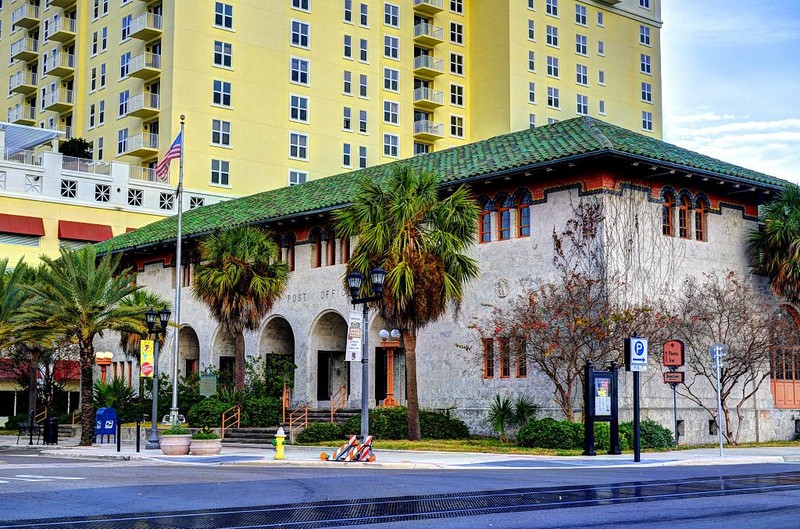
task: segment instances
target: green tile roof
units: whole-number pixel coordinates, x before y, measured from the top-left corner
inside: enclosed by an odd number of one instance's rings
[[[684,168],[689,171],[704,172],[766,187],[784,187],[785,181],[731,164],[589,117],[580,117],[529,130],[525,130],[401,161],[335,175],[294,186],[276,189],[183,212],[183,235],[188,238],[204,234],[219,228],[254,223],[311,212],[325,211],[346,205],[355,190],[355,184],[359,177],[366,175],[379,181],[385,178],[396,164],[407,164],[418,170],[435,170],[441,175],[443,183],[462,181],[508,170],[515,170],[552,163],[579,156],[612,153]],[[173,215],[129,233],[122,234],[97,245],[99,252],[116,252],[165,242],[175,238],[177,218]]]

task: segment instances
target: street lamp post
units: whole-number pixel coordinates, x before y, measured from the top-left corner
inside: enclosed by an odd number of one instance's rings
[[[159,368],[159,334],[166,334],[171,312],[165,307],[157,313],[151,307],[145,314],[148,334],[155,335],[154,346],[154,364],[152,394],[151,428],[145,449],[160,449],[160,443],[157,429],[158,415],[158,390]],[[160,328],[155,326],[156,319],[160,320]]]
[[[107,368],[111,365],[113,357],[113,352],[104,352],[100,351],[95,353],[96,363],[100,367],[101,371],[101,382],[106,385],[107,379]]]
[[[381,300],[386,271],[378,266],[369,272],[373,295],[358,298],[364,278],[357,270],[347,274],[347,281],[353,305],[362,304],[362,371],[361,420],[361,436],[363,441],[367,439],[369,428],[369,400],[368,396],[369,390],[368,347],[368,303]]]

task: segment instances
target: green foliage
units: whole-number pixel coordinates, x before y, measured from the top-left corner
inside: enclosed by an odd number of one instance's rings
[[[645,420],[640,422],[640,444],[642,449],[651,449],[660,450],[667,449],[674,446],[674,437],[672,431],[651,420]],[[634,444],[633,433],[633,422],[620,423],[620,443],[624,437],[628,446],[633,448]]]
[[[200,401],[190,408],[186,416],[188,423],[194,427],[220,427],[222,414],[230,407],[227,403],[222,402],[218,399],[214,397],[210,397]]]
[[[187,435],[191,433],[189,429],[179,426],[181,425],[173,424],[167,429],[160,431],[161,435],[165,436],[180,435]]]
[[[139,410],[135,405],[135,395],[133,390],[123,379],[117,378],[113,378],[109,383],[105,384],[100,381],[95,381],[93,395],[95,408],[107,407],[115,409],[119,422],[132,422],[141,416],[137,414]]]
[[[246,366],[248,385],[248,394],[263,397],[269,397],[282,398],[284,384],[289,388],[293,388],[294,371],[296,367],[290,354],[273,354],[262,357],[249,357]]]
[[[59,153],[64,154],[62,155],[86,159],[92,159],[92,150],[91,143],[83,138],[75,137],[77,138],[72,138],[64,142],[59,145]]]
[[[281,416],[282,408],[280,399],[274,397],[260,396],[252,396],[248,395],[246,398],[242,407],[243,413],[242,426],[259,427],[270,427],[278,425],[281,421]]]
[[[22,422],[27,423],[29,419],[27,412],[22,414],[18,414],[8,419],[4,426],[4,430],[18,430],[18,424]]]
[[[505,442],[508,438],[506,431],[507,427],[514,421],[515,411],[510,399],[506,397],[501,398],[500,395],[496,395],[491,402],[487,418],[493,430],[498,433],[501,441]]]
[[[344,435],[342,426],[334,423],[321,423],[311,423],[304,429],[300,433],[297,437],[298,443],[312,443],[328,441],[338,441],[342,439]]]
[[[204,440],[219,439],[219,435],[214,432],[210,427],[205,426],[198,431],[192,434],[192,439],[200,440]]]
[[[582,446],[582,432],[577,426],[582,427],[581,423],[573,423],[567,420],[557,421],[551,418],[544,418],[539,420],[535,419],[530,421],[517,432],[517,443],[521,446],[554,449],[574,449]]]
[[[525,424],[536,417],[540,410],[540,406],[534,402],[528,395],[518,395],[514,405],[514,422],[520,426]]]
[[[406,439],[408,435],[408,428],[407,409],[403,407],[389,407],[370,410],[370,425],[369,432],[377,439]],[[437,412],[423,411],[420,414],[421,433],[423,438],[434,439],[457,439],[470,437],[466,424],[462,421]],[[360,415],[349,418],[343,426],[343,435],[355,435],[360,434],[361,418]]]

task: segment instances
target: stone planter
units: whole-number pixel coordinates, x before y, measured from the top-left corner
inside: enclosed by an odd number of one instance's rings
[[[190,449],[190,445],[192,441],[190,434],[182,435],[161,435],[160,446],[163,454],[168,455],[187,455]]]
[[[220,453],[222,448],[221,439],[192,439],[190,449],[192,455],[215,455]]]

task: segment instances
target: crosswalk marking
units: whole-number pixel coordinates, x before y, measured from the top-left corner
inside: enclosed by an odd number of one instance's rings
[[[87,479],[82,477],[60,476],[32,475],[22,474],[21,475],[9,476],[2,476],[0,483],[10,483],[4,480],[14,480],[30,482],[43,482],[61,480],[82,480]]]
[[[65,480],[83,480],[87,478],[82,477],[58,476],[33,475],[16,475],[16,477],[23,478],[35,478],[42,479]]]

